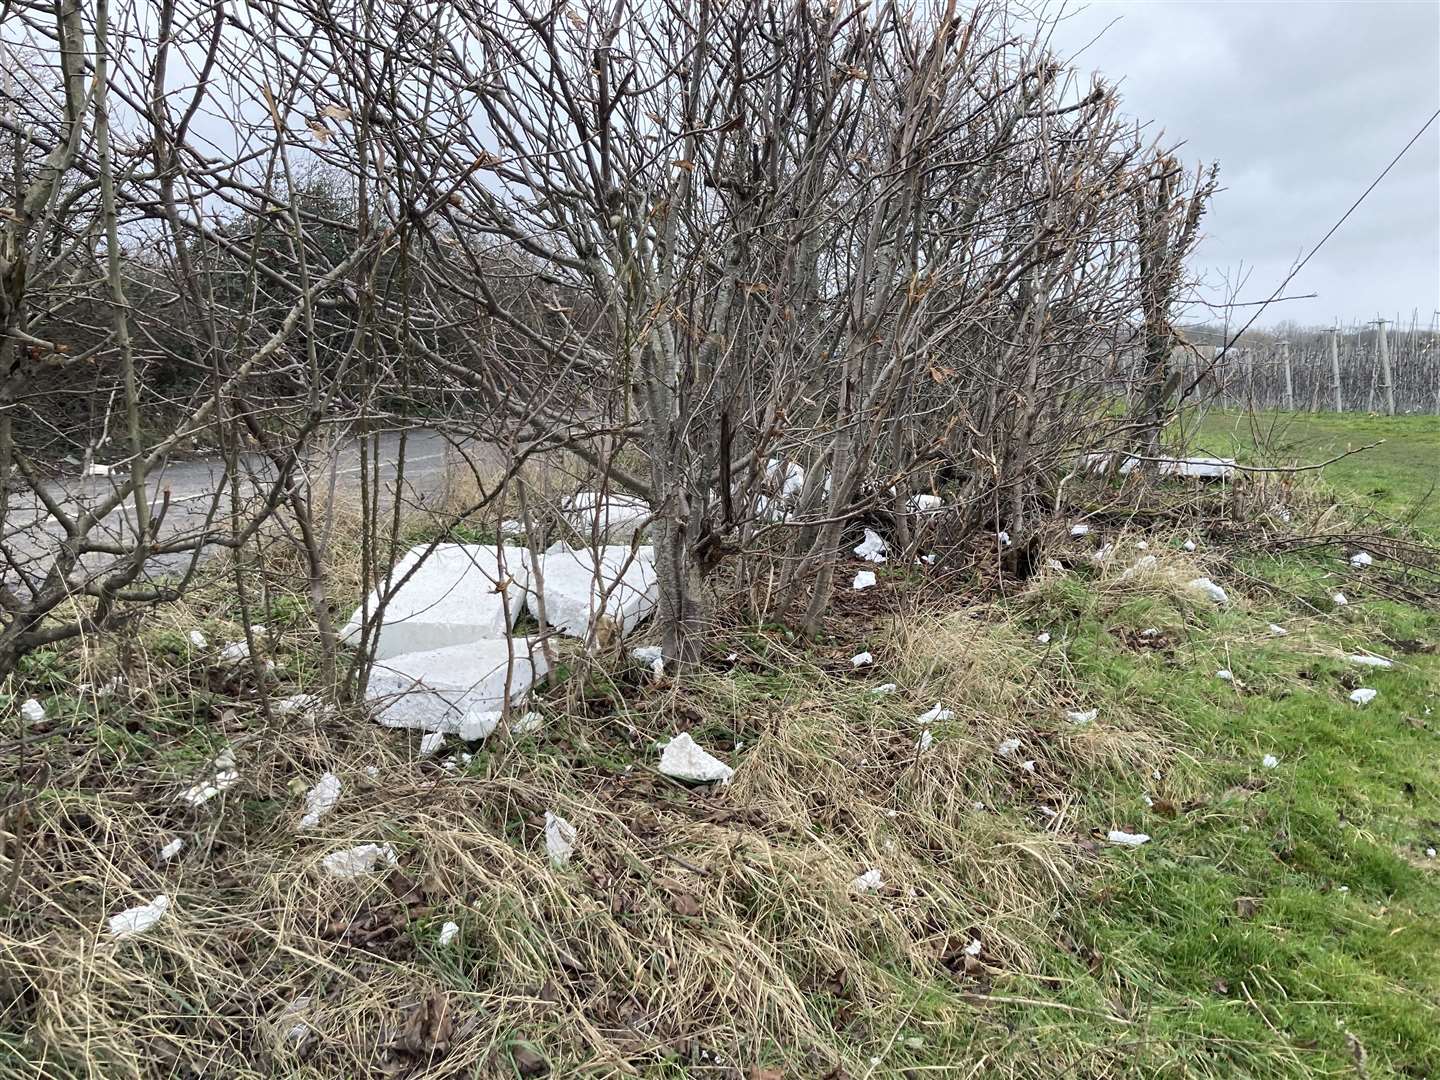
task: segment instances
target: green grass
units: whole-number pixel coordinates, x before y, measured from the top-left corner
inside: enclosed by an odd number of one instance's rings
[[[1385,517],[1408,520],[1433,535],[1440,535],[1440,416],[1381,417],[1365,414],[1315,414],[1210,412],[1191,437],[1195,447],[1222,456],[1234,456],[1243,464],[1271,466],[1317,463],[1377,442],[1382,444],[1335,462],[1322,470],[1324,479],[1337,490],[1349,493]]]

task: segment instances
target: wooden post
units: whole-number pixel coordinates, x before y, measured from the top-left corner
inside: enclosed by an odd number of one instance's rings
[[[1328,331],[1329,337],[1329,354],[1331,370],[1334,408],[1337,413],[1343,412],[1342,389],[1339,361],[1338,344],[1339,329],[1338,323]]]
[[[1279,342],[1281,348],[1284,371],[1284,394],[1285,410],[1291,412],[1295,411],[1294,396],[1293,375],[1290,351],[1290,341],[1283,340]]]
[[[1377,322],[1377,344],[1381,381],[1384,394],[1384,402],[1387,415],[1395,415],[1393,384],[1386,333],[1386,320],[1380,318]]]

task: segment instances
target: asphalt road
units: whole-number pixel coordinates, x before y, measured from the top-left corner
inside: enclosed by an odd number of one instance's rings
[[[216,456],[173,460],[147,477],[152,514],[162,506],[161,492],[169,490],[168,506],[157,529],[155,542],[162,545],[196,535],[216,510],[216,496],[224,488],[217,512],[222,521],[229,513],[230,480],[224,460]],[[33,579],[47,572],[57,546],[64,538],[64,529],[36,492],[27,490],[12,496],[4,531],[4,555],[0,557],[0,581],[11,585],[19,574]],[[462,462],[460,451],[437,432],[414,429],[404,435],[404,481],[400,496],[407,504],[422,506],[442,495],[453,466]],[[362,474],[359,443],[353,439],[337,444],[331,452],[315,451],[307,458],[305,467],[317,496],[329,490],[332,474],[337,497],[359,497]],[[111,493],[126,477],[118,469],[114,477],[63,475],[43,482],[44,495],[72,516]],[[268,461],[257,453],[241,455],[239,489],[242,501],[258,498],[275,474]],[[400,458],[401,433],[390,431],[379,436],[379,474],[387,502],[393,495]],[[133,500],[128,500],[97,525],[96,536],[126,545],[136,534]],[[173,573],[188,563],[189,554],[158,555],[146,563],[151,575]],[[471,443],[462,448],[466,457],[488,464],[498,464],[498,455],[484,444]],[[85,557],[84,568],[93,572],[112,562],[115,556],[97,553]]]

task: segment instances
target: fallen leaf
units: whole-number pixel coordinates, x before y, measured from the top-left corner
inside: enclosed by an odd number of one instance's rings
[[[352,113],[348,108],[332,104],[325,107],[322,111],[322,116],[333,120],[344,121],[351,119]]]
[[[521,1077],[537,1077],[549,1075],[550,1065],[548,1061],[540,1051],[531,1045],[523,1043],[517,1043],[512,1046],[511,1055],[516,1069]]]
[[[676,914],[686,917],[697,917],[701,915],[702,909],[700,902],[694,895],[686,892],[672,892],[670,896],[672,909]]]

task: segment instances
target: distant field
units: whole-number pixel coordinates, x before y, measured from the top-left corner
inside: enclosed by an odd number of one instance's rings
[[[1196,447],[1223,456],[1235,456],[1244,464],[1282,465],[1318,463],[1348,450],[1384,440],[1383,444],[1324,468],[1323,477],[1337,489],[1358,495],[1385,516],[1413,520],[1418,527],[1440,535],[1440,416],[1379,417],[1367,415],[1211,412],[1204,420],[1194,438]]]

